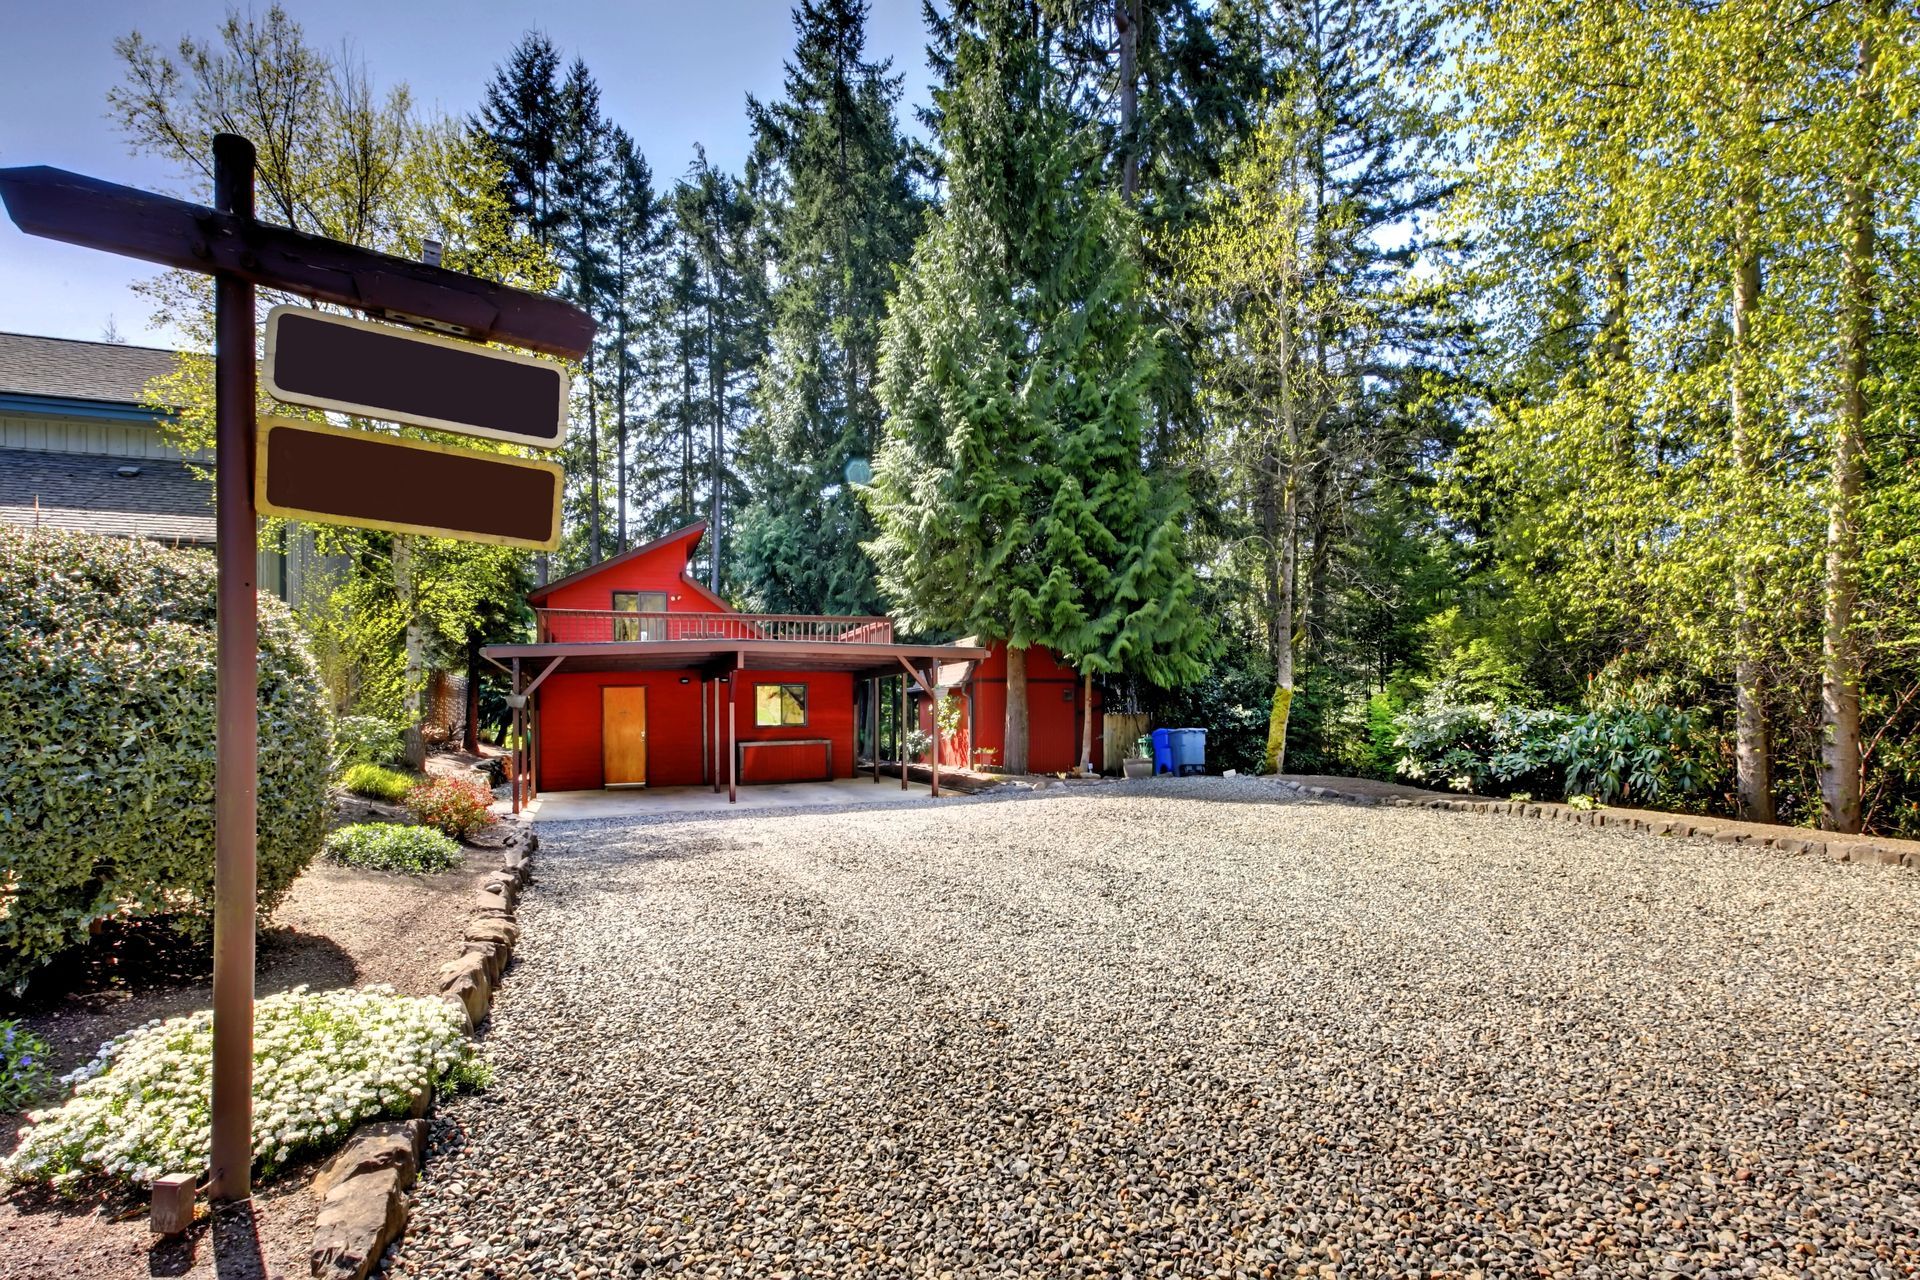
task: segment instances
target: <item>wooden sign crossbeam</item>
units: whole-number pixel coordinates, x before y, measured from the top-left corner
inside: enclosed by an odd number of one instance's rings
[[[500,342],[574,360],[586,354],[596,325],[586,313],[562,300],[156,194],[45,166],[0,169],[0,197],[15,224],[30,234],[205,274],[217,274],[408,323],[423,324],[478,340]]]

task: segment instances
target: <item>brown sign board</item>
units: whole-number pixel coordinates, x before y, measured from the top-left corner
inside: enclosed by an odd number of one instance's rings
[[[204,274],[215,274],[408,323],[429,325],[476,340],[499,342],[569,359],[586,355],[596,324],[582,309],[562,300],[179,200],[46,166],[0,168],[0,197],[16,225],[31,234]]]
[[[473,343],[325,313],[299,306],[274,307],[267,318],[266,357],[262,370],[265,390],[279,400],[353,415],[398,421],[427,428],[554,449],[564,444],[569,377],[563,367],[553,361],[485,348]]]
[[[255,487],[257,507],[263,513],[315,523],[338,524],[544,550],[559,546],[563,475],[557,464],[282,418],[266,418],[259,425]]]

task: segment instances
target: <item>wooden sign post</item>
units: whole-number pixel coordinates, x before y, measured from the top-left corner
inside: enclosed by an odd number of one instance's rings
[[[572,359],[586,355],[595,328],[591,316],[560,300],[254,220],[255,148],[245,137],[215,136],[213,209],[47,167],[0,169],[0,197],[14,223],[28,233],[215,277],[217,650],[213,1051],[209,1193],[217,1201],[250,1196],[257,786],[256,407],[255,286],[261,286],[474,340],[496,341]],[[528,546],[557,544],[560,473],[555,465],[271,419],[264,434],[269,460],[290,449],[299,461],[264,476],[261,507],[309,518]],[[304,403],[551,448],[562,443],[566,389],[565,371],[476,346],[332,318],[285,328],[284,315],[275,335],[299,350],[299,357],[272,369]],[[370,473],[347,470],[370,455],[422,482],[472,481],[488,487],[472,503],[500,497],[522,509],[464,515],[449,495],[415,487],[407,503]],[[382,352],[336,360],[328,383],[328,354]],[[415,348],[409,377],[408,343],[433,345],[432,355]],[[467,379],[483,380],[487,395],[476,398]]]

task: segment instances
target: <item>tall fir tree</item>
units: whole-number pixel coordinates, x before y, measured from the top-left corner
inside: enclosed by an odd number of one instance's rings
[[[1206,639],[1193,608],[1176,497],[1150,479],[1141,466],[1146,394],[1159,348],[1143,320],[1137,262],[1138,225],[1118,195],[1100,183],[1095,142],[1076,124],[1030,11],[1011,5],[976,11],[978,27],[955,31],[951,83],[936,94],[950,198],[916,248],[885,328],[881,392],[888,430],[867,495],[879,534],[869,543],[884,587],[910,627],[967,630],[1010,647],[1005,766],[1023,772],[1027,757],[1026,650],[1042,644],[1061,652],[1085,676],[1131,670],[1163,684],[1196,675]]]
[[[564,107],[560,83],[561,54],[542,31],[526,31],[486,86],[473,126],[488,137],[506,166],[505,188],[510,207],[539,245],[551,246],[558,214],[555,186],[559,178],[558,151]]]
[[[615,125],[610,131],[608,204],[605,210],[604,301],[608,316],[600,331],[613,367],[614,446],[616,527],[614,553],[628,548],[633,458],[629,446],[629,426],[636,399],[660,376],[661,346],[650,327],[662,304],[668,219],[664,203],[654,189],[650,166],[629,133]]]
[[[688,305],[691,324],[679,377],[684,414],[704,426],[705,510],[711,526],[705,542],[709,588],[718,593],[724,588],[733,540],[729,521],[744,504],[745,492],[734,457],[736,437],[751,402],[754,375],[764,353],[766,274],[752,201],[739,180],[712,165],[698,147],[686,177],[674,189],[672,204],[678,272],[673,298]]]
[[[741,467],[753,495],[739,522],[737,549],[747,592],[760,607],[779,612],[861,614],[879,609],[871,562],[860,548],[873,529],[847,473],[850,462],[871,459],[880,432],[875,392],[881,324],[896,265],[906,259],[920,225],[922,204],[914,189],[910,148],[896,125],[901,79],[865,57],[866,0],[805,0],[793,11],[797,38],[781,101],[765,105],[748,99],[755,143],[747,174],[768,235],[774,279],[769,350],[758,381],[754,421],[742,435]]]
[[[555,150],[557,175],[553,190],[555,245],[566,272],[567,292],[573,301],[601,322],[599,334],[586,352],[580,398],[585,407],[586,436],[569,451],[569,474],[583,479],[584,564],[602,560],[604,507],[601,481],[605,463],[598,417],[602,396],[599,355],[611,305],[607,235],[612,199],[612,137],[600,110],[600,90],[585,62],[577,57],[569,66],[560,90],[561,112]]]

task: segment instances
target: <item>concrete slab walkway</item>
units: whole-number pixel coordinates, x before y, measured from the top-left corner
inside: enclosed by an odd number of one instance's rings
[[[708,786],[545,792],[528,809],[535,822],[563,822],[672,815],[695,816],[699,814],[877,804],[908,804],[931,801],[929,786],[913,782],[903,791],[896,776],[877,783],[870,777],[813,782],[745,785],[739,788],[738,802],[730,805],[725,790],[716,793]]]

